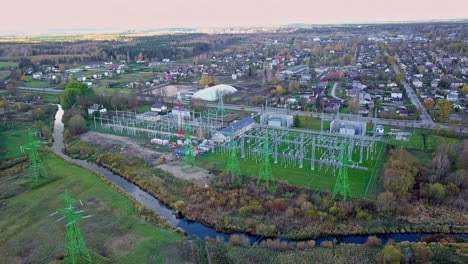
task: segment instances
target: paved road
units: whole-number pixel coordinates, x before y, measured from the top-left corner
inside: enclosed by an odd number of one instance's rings
[[[387,125],[410,128],[438,129],[435,122],[430,123],[421,121],[406,120],[386,119],[367,117],[361,117],[361,121],[370,122],[377,124]],[[310,116],[319,118],[323,118],[327,120],[333,120],[338,114],[330,113],[307,112],[305,111],[291,110],[275,108],[268,108],[268,111],[278,113],[295,115],[304,116]],[[442,124],[438,124],[440,125],[439,129],[446,129],[457,132],[459,131],[459,128],[455,126],[450,126]],[[261,107],[245,106],[244,109],[246,111],[250,111],[260,113],[262,111]],[[225,104],[225,109],[240,110],[242,109],[239,105],[235,105]],[[357,115],[341,114],[338,115],[343,119],[348,119],[353,120]],[[208,107],[217,107],[217,104],[207,104]],[[468,125],[466,125],[466,129],[462,133],[468,133]]]
[[[335,93],[336,89],[338,83],[336,82],[335,82],[332,88],[331,92],[331,96],[336,99],[343,101],[344,101],[344,99],[337,97]]]
[[[24,87],[17,87],[18,89],[23,90],[39,91],[46,92],[54,92],[59,93],[63,91],[64,90],[57,89],[53,87],[44,88],[40,88]]]
[[[430,116],[425,109],[415,93],[413,89],[406,81],[401,81],[402,84],[406,90],[407,95],[411,101],[412,104],[415,105],[418,110],[421,110],[421,119],[423,123],[429,124],[433,125],[434,123]]]

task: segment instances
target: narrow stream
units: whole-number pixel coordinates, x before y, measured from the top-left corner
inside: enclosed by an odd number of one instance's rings
[[[138,201],[155,211],[159,215],[164,217],[175,227],[181,228],[187,232],[187,236],[195,236],[203,240],[207,238],[215,239],[218,236],[222,237],[225,241],[229,241],[230,236],[236,234],[248,237],[252,246],[263,238],[255,235],[239,233],[227,234],[219,232],[214,229],[196,221],[191,221],[184,218],[178,218],[174,211],[163,203],[134,184],[128,181],[122,177],[105,168],[101,167],[94,163],[89,162],[85,160],[75,159],[64,153],[64,136],[63,138],[64,125],[62,119],[64,112],[60,105],[58,105],[58,110],[56,114],[53,133],[54,142],[52,148],[55,153],[66,160],[81,166],[88,168],[105,176],[110,181],[119,186]],[[319,245],[323,241],[334,241],[338,244],[346,243],[363,244],[367,241],[368,235],[361,236],[334,236],[317,239],[315,244]],[[390,239],[397,241],[408,241],[415,242],[430,234],[383,234],[377,236],[384,244]],[[456,234],[459,236],[468,239],[468,234]],[[293,241],[286,238],[277,238],[283,241]]]

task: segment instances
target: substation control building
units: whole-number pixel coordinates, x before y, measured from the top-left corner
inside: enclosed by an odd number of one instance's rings
[[[355,121],[336,119],[330,123],[330,132],[333,133],[337,133],[342,135],[359,136],[365,136],[366,132],[366,126],[367,126],[366,122]]]
[[[292,126],[293,124],[293,115],[284,114],[272,113],[265,113],[261,115],[260,122],[262,125],[266,125],[274,127],[279,127],[288,128]]]
[[[229,142],[231,139],[232,141],[231,134],[235,137],[239,136],[245,133],[254,127],[255,123],[254,119],[250,117],[247,117],[237,121],[235,121],[232,123],[227,127],[213,134],[212,139],[215,142]]]

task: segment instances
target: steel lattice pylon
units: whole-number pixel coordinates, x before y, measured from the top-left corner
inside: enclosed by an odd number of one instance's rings
[[[348,147],[349,146],[345,145],[342,147],[340,165],[338,177],[333,191],[332,200],[334,200],[340,196],[341,196],[343,201],[345,202],[351,197],[351,193],[349,180],[348,173],[348,167],[345,165],[356,165],[356,162],[350,161],[348,159]]]
[[[241,175],[241,172],[237,155],[237,145],[235,141],[234,135],[232,132],[230,136],[229,149],[229,155],[227,163],[226,171],[230,173],[232,181],[233,183],[236,175]]]
[[[182,170],[187,173],[190,173],[196,171],[197,167],[196,168],[195,160],[192,143],[190,128],[187,124],[185,127],[185,133],[184,152]]]
[[[21,147],[21,152],[29,154],[30,166],[29,171],[30,177],[34,183],[38,183],[42,179],[47,179],[48,175],[44,168],[41,160],[37,151],[37,148],[42,145],[42,142],[36,139],[36,133],[29,129],[28,130],[28,144]]]
[[[270,151],[271,153],[269,146],[268,135],[267,135],[263,138],[262,155],[262,159],[259,173],[258,177],[257,184],[262,184],[260,183],[265,182],[266,188],[269,189],[270,185],[270,183],[273,179],[271,164],[270,159]]]
[[[225,113],[224,104],[223,96],[224,94],[222,90],[219,90],[218,93],[218,100],[217,113],[222,116],[224,116]]]
[[[84,211],[75,211],[74,205],[77,201],[72,198],[66,190],[62,195],[58,196],[65,201],[66,207],[59,211],[65,215],[57,221],[64,219],[67,221],[66,228],[66,235],[65,248],[64,259],[63,263],[69,264],[84,263],[93,263],[85,242],[83,238],[78,225],[78,221],[85,218],[91,217],[90,215],[86,216],[81,216],[80,213]],[[58,212],[54,212],[51,216],[57,213]]]

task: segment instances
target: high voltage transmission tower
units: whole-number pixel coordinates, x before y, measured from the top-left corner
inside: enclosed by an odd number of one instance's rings
[[[334,200],[340,196],[345,203],[351,196],[351,193],[349,180],[348,173],[348,169],[347,165],[357,165],[357,163],[352,161],[349,161],[348,150],[348,146],[344,145],[342,148],[340,160],[340,166],[337,180],[333,191],[332,200]]]
[[[262,147],[262,159],[260,167],[260,169],[258,177],[257,184],[262,184],[260,183],[265,182],[266,188],[269,189],[270,185],[270,183],[273,179],[271,164],[270,159],[270,153],[271,151],[269,147],[268,135],[264,135],[266,136],[263,138]]]
[[[218,100],[217,113],[222,117],[224,117],[225,111],[224,105],[224,101],[223,97],[224,93],[222,90],[219,90],[217,96],[218,96]]]
[[[241,175],[241,172],[237,155],[237,145],[235,140],[235,136],[232,132],[230,136],[229,149],[229,154],[227,164],[226,171],[230,173],[231,179],[233,183],[236,175]]]
[[[36,133],[29,129],[28,130],[28,143],[20,148],[22,153],[28,153],[29,155],[30,164],[29,173],[30,177],[34,183],[38,183],[40,180],[48,178],[48,175],[43,166],[42,162],[40,158],[37,150],[42,144],[42,142],[36,139]]]
[[[190,130],[190,128],[187,124],[185,127],[185,133],[184,152],[182,170],[187,173],[195,172],[197,168],[195,162],[195,158],[193,150],[191,135]]]
[[[91,215],[85,216],[81,216],[80,214],[84,210],[76,211],[73,205],[78,200],[74,200],[69,194],[66,190],[62,195],[58,196],[65,201],[66,207],[63,209],[50,215],[51,217],[59,212],[64,213],[64,216],[56,221],[57,222],[66,219],[67,222],[66,227],[66,233],[65,250],[64,259],[63,263],[69,264],[86,263],[93,263],[91,257],[87,248],[84,240],[82,236],[77,222],[82,219],[91,217]],[[80,204],[82,205],[81,199]]]

